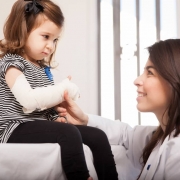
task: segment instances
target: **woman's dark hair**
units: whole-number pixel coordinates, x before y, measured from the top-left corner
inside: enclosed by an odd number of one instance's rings
[[[29,33],[31,32],[31,30],[41,24],[41,20],[47,18],[59,27],[63,27],[64,19],[63,13],[62,12],[59,6],[49,0],[36,0],[43,8],[43,10],[36,14],[34,13],[29,13],[25,12],[25,6],[32,1],[17,0],[14,4],[8,17],[6,21],[3,29],[4,35],[4,40],[0,40],[0,58],[1,58],[7,53],[17,54],[22,55],[23,53],[23,49]],[[48,60],[47,60],[49,64],[50,64],[54,54],[54,52]]]
[[[171,134],[174,129],[175,131],[174,137],[178,136],[180,133],[180,39],[169,39],[164,41],[160,41],[147,48],[149,53],[149,58],[160,75],[162,77],[171,85],[172,89],[172,96],[170,104],[167,110],[168,118],[168,119],[164,133],[160,125],[156,131],[153,135],[151,140],[144,149],[143,152],[142,156],[143,160],[143,164],[145,165],[152,151],[157,144],[157,143],[161,141],[163,142],[166,137]]]

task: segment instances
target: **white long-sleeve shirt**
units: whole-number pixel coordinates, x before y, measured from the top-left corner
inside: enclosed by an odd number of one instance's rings
[[[145,146],[149,141],[152,135],[153,131],[155,131],[157,127],[153,126],[137,126],[133,128],[127,124],[119,121],[120,120],[114,121],[99,116],[93,115],[88,115],[89,117],[88,126],[92,126],[103,130],[107,134],[109,141],[111,145],[115,145],[124,146],[125,150],[123,161],[120,168],[118,170],[119,175],[119,179],[128,180],[133,180],[137,179],[137,174],[141,172],[142,165],[140,162],[140,158],[142,154],[143,150]],[[179,169],[180,165],[180,152],[179,154],[180,146],[180,136],[174,138],[172,134],[169,138],[169,136],[164,140],[163,144],[158,144],[150,155],[148,160],[145,166],[139,179],[142,180],[164,180],[162,179],[171,180],[180,180],[180,173]],[[118,152],[122,154],[122,151]]]

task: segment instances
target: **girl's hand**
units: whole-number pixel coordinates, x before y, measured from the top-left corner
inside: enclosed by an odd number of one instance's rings
[[[70,80],[73,78],[69,75],[67,78]]]
[[[65,101],[58,106],[56,108],[57,113],[58,111],[59,116],[66,116],[67,118],[68,123],[74,124],[77,125],[87,125],[88,121],[88,117],[79,107],[70,97],[69,99],[68,93],[69,92],[65,91],[64,96]]]

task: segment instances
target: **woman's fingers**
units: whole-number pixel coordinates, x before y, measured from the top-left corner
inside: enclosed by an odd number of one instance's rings
[[[69,91],[65,91],[64,94],[64,99],[66,102],[69,108],[74,107],[75,104],[73,100],[69,97],[68,92]]]
[[[66,118],[62,117],[58,117],[55,121],[57,122],[66,123],[67,123],[67,122]]]
[[[56,106],[55,109],[57,111],[59,116],[66,116],[67,115],[67,111],[64,107],[58,106]]]
[[[61,112],[61,110],[59,110],[57,111],[59,116],[66,116],[67,114],[67,112]]]
[[[69,98],[68,91],[66,90],[65,89],[64,96],[65,101],[69,104],[72,100],[73,99]]]
[[[59,112],[64,113],[68,112],[67,111],[64,107],[58,106],[57,108]]]

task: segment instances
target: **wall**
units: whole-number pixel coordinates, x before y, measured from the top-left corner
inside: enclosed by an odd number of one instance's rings
[[[177,7],[176,5],[177,9],[177,35],[179,39],[180,37],[180,0],[176,0],[177,2]]]
[[[98,72],[97,66],[98,62],[97,57],[97,27],[96,8],[97,0],[55,0],[53,1],[60,5],[61,9],[64,14],[65,18],[65,25],[63,30],[61,39],[59,42],[58,47],[56,53],[56,60],[58,60],[59,64],[58,68],[53,71],[55,82],[58,82],[70,75],[72,76],[72,81],[76,83],[80,87],[81,97],[77,103],[81,106],[84,111],[90,113],[98,114],[98,84],[97,80]],[[0,10],[1,14],[0,21],[0,39],[4,38],[3,37],[2,29],[5,20],[10,11],[12,4],[17,0],[7,0],[9,1],[0,0]]]

